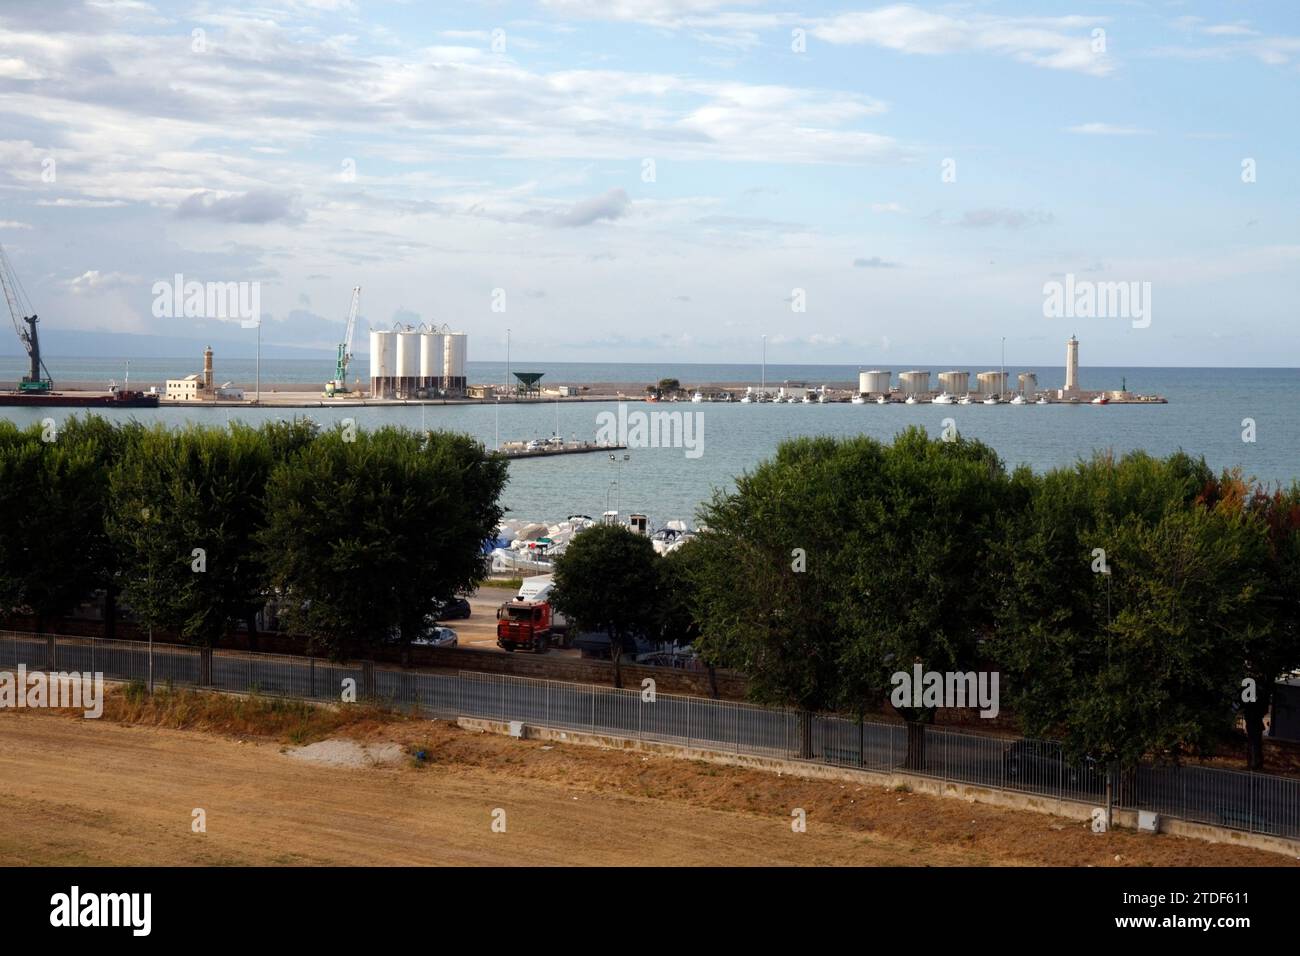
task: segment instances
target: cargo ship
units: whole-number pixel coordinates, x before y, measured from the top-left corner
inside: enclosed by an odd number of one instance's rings
[[[0,392],[0,406],[102,407],[125,408],[155,408],[159,406],[159,395],[126,389],[114,389],[106,393],[63,393],[44,390],[38,391],[18,391]]]
[[[19,382],[16,390],[0,392],[0,406],[63,407],[100,407],[137,408],[158,407],[160,396],[111,385],[107,393],[95,392],[75,393],[55,392],[53,381],[41,358],[37,325],[39,321],[2,247],[0,247],[0,283],[16,332],[30,358],[30,372]]]

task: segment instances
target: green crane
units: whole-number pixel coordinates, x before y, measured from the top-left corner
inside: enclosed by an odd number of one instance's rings
[[[353,289],[350,309],[343,341],[338,344],[335,375],[334,379],[326,384],[325,395],[330,396],[350,393],[347,384],[348,365],[352,357],[351,352],[357,318],[361,286]]]
[[[47,393],[53,391],[53,382],[41,358],[37,327],[38,319],[4,251],[0,245],[0,282],[15,329],[30,358],[30,371],[19,383],[19,392]]]

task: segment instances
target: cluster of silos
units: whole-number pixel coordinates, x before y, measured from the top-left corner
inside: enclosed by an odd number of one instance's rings
[[[372,330],[370,334],[370,362],[371,396],[377,398],[403,398],[424,397],[439,394],[463,394],[466,388],[467,334],[460,332],[399,329],[390,330]]]
[[[977,374],[978,389],[979,394],[987,396],[992,395],[1003,395],[1006,391],[1007,373],[1003,371],[984,371]]]
[[[923,395],[929,392],[929,383],[930,375],[929,371],[913,370],[900,373],[900,389],[906,395]]]
[[[891,382],[892,372],[887,370],[872,370],[859,372],[859,392],[864,395],[877,394],[889,394]]]
[[[941,390],[950,395],[963,396],[969,393],[969,372],[954,370],[940,373],[938,377]]]

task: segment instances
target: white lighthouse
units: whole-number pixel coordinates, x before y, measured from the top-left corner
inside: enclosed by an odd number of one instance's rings
[[[1067,348],[1064,391],[1068,392],[1078,391],[1078,340],[1073,334],[1067,342]]]

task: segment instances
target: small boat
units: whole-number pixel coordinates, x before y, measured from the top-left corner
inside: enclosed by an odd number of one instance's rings
[[[851,399],[851,403],[856,405],[860,405],[865,404],[866,400],[864,396],[860,394],[856,394]]]
[[[701,403],[704,401],[704,397],[702,393],[697,390],[693,395],[691,399],[691,403]]]
[[[1034,404],[1041,405],[1045,405],[1050,404],[1046,396],[1040,395]]]
[[[905,404],[912,405],[918,404],[918,401],[915,395],[910,395],[905,399]]]
[[[954,403],[954,397],[945,392],[942,392],[932,400],[932,404],[943,405],[950,405]]]
[[[1109,403],[1108,397],[1102,394],[1095,397],[1091,400],[1091,404],[1100,405],[1105,405]]]
[[[972,404],[972,398],[968,395],[964,395],[958,400],[957,404],[962,405],[968,405]]]
[[[740,403],[752,403],[753,400],[749,394],[745,394],[740,400]]]
[[[826,403],[827,400],[825,392],[823,388],[823,391],[819,392],[817,399],[818,403]]]
[[[1022,394],[1017,394],[1011,400],[1010,404],[1015,405],[1024,405],[1028,403]]]
[[[810,404],[814,401],[812,397],[811,393],[805,393],[802,399],[802,403],[806,404]]]
[[[879,405],[884,405],[889,403],[889,399],[883,394],[876,399],[876,403]]]
[[[994,395],[990,395],[983,399],[982,403],[986,405],[995,405],[1000,403],[999,397]]]

